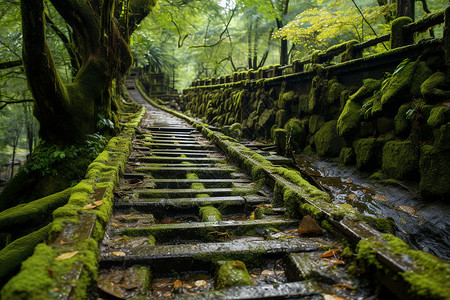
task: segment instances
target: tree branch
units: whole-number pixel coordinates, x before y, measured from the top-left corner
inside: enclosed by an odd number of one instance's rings
[[[222,38],[224,34],[228,31],[229,24],[230,24],[233,17],[235,13],[237,6],[235,6],[235,7],[232,11],[230,18],[226,24],[225,28],[222,32],[219,37],[219,39],[216,43],[209,45],[203,44],[205,45],[195,45],[188,47],[191,48],[202,48],[213,47],[221,43],[226,38]]]
[[[17,59],[15,60],[11,60],[3,62],[0,62],[0,69],[6,69],[22,65],[22,59]]]

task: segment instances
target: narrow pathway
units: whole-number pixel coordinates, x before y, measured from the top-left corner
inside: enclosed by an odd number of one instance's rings
[[[375,295],[374,288],[365,288],[359,279],[350,279],[342,262],[332,257],[319,258],[326,251],[340,246],[322,229],[306,236],[298,233],[300,220],[287,218],[285,209],[271,207],[272,191],[258,182],[253,182],[235,166],[229,163],[223,153],[184,121],[152,107],[143,100],[132,81],[127,81],[127,86],[132,97],[147,108],[147,114],[136,134],[134,148],[119,187],[116,192],[115,210],[100,248],[100,264],[98,292],[102,299],[127,299],[137,297],[174,297],[202,299],[231,299],[293,298],[322,299],[324,294],[339,295],[354,299]],[[359,287],[356,293],[351,287]]]

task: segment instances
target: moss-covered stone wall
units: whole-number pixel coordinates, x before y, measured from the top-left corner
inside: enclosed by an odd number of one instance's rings
[[[441,43],[434,41],[427,45],[416,45],[395,49],[383,54],[326,67],[318,65],[308,72],[283,75],[270,78],[260,78],[261,74],[278,67],[269,67],[264,70],[235,73],[236,81],[218,84],[213,79],[198,81],[195,86],[185,90],[186,113],[200,118],[208,124],[217,126],[227,133],[232,126],[242,129],[243,137],[276,143],[281,152],[291,150],[298,152],[316,153],[320,156],[337,158],[344,164],[355,164],[360,170],[377,174],[376,178],[402,180],[413,180],[420,183],[420,190],[425,197],[437,196],[444,198],[450,195],[450,170],[445,167],[450,161],[448,149],[450,144],[450,70],[445,64]]]

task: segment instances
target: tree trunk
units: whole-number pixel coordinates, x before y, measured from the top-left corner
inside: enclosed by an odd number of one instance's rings
[[[414,22],[415,14],[415,0],[397,0],[397,18],[400,17],[410,17]]]

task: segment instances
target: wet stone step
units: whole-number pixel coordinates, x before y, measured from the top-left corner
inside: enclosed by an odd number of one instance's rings
[[[191,132],[191,133],[195,131],[195,128],[189,127],[184,127],[166,126],[160,126],[162,127],[156,126],[144,126],[143,128],[150,131],[161,131],[173,133],[184,132]]]
[[[253,188],[205,188],[201,189],[153,189],[145,191],[139,191],[136,193],[140,199],[166,198],[196,197],[197,194],[207,195],[211,197],[218,196],[238,196],[249,195],[256,192]]]
[[[162,164],[154,163],[143,163],[139,162],[138,164],[129,163],[130,166],[135,166],[141,168],[211,168],[216,166],[222,163],[213,162],[215,163],[181,163],[183,162],[175,163],[160,163]]]
[[[212,167],[204,168],[206,167],[192,167],[188,168],[178,167],[170,167],[166,168],[154,167],[139,167],[134,169],[135,173],[136,172],[151,174],[155,178],[176,178],[174,177],[182,178],[186,178],[186,173],[195,173],[200,178],[233,178],[232,174],[235,170],[230,168]]]
[[[128,211],[132,210],[146,213],[150,213],[161,216],[173,215],[179,213],[191,213],[198,214],[198,207],[211,205],[217,208],[224,214],[229,214],[239,212],[246,213],[251,210],[257,205],[269,203],[273,200],[269,197],[264,197],[256,195],[249,195],[247,196],[229,196],[215,197],[193,198],[161,199],[144,200],[136,199],[130,196],[128,200],[122,199],[117,199],[115,203],[115,208],[124,211]]]
[[[184,162],[195,163],[221,163],[225,162],[225,159],[220,158],[204,157],[173,157],[153,156],[146,156],[142,157],[133,157],[129,160],[134,161],[138,161],[148,163],[180,163]]]
[[[219,257],[223,260],[241,260],[245,262],[248,268],[250,264],[257,264],[258,259],[274,256],[281,257],[290,253],[318,251],[324,249],[330,248],[334,245],[329,241],[319,238],[295,238],[297,239],[281,240],[255,241],[250,242],[237,240],[235,241],[216,243],[201,243],[177,245],[145,245],[129,248],[122,247],[119,251],[112,249],[101,251],[100,258],[100,262],[103,267],[116,264],[131,266],[137,264],[144,264],[162,270],[170,271],[171,269],[182,270],[194,270],[199,267],[204,268],[205,264],[209,264]]]
[[[170,139],[160,139],[152,138],[151,141],[151,143],[158,144],[171,144],[190,145],[195,145],[199,143],[199,141],[194,139],[190,140],[186,140]]]
[[[148,179],[144,182],[153,188],[159,189],[172,188],[190,188],[192,185],[192,183],[199,183],[203,184],[207,188],[230,188],[238,184],[248,184],[252,182],[247,179]],[[142,183],[142,181],[138,181],[138,183]],[[143,175],[141,178],[143,181]]]
[[[126,228],[116,227],[113,233],[116,236],[141,237],[151,235],[155,237],[157,244],[165,243],[170,244],[174,241],[183,240],[195,240],[205,242],[212,242],[221,239],[229,239],[234,240],[244,236],[249,237],[258,237],[271,236],[267,233],[288,228],[294,229],[298,226],[299,220],[279,219],[243,221],[232,221],[206,222],[177,223],[171,224],[153,224],[149,221],[144,225],[135,224],[137,226],[131,227],[131,222],[127,222]],[[137,219],[138,222],[143,220]]]
[[[216,148],[216,146],[209,144],[202,145],[200,144],[184,144],[164,143],[144,143],[144,145],[151,148],[152,149],[177,149],[181,150],[186,149],[186,150],[199,149],[212,149]]]

